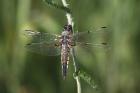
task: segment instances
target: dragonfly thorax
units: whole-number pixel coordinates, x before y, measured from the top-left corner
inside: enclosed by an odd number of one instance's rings
[[[67,31],[63,31],[62,34],[62,36],[68,36],[69,34],[69,32]]]

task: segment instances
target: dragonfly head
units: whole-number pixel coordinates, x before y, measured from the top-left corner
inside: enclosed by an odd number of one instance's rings
[[[72,31],[72,25],[65,25],[64,27],[64,31]]]

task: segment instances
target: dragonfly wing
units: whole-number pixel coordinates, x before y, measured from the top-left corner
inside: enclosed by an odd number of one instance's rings
[[[33,52],[38,53],[43,55],[52,56],[60,55],[60,50],[59,45],[60,45],[59,41],[60,37],[59,35],[51,34],[44,32],[35,31],[31,30],[25,30],[25,37],[26,35],[29,40],[29,42],[26,46],[27,50]]]
[[[33,52],[44,55],[51,56],[55,56],[60,55],[61,51],[60,53],[60,48],[58,45],[57,47],[55,43],[50,43],[42,42],[40,43],[30,43],[26,45],[27,50]]]
[[[109,30],[105,27],[101,27],[100,29],[93,31],[79,32],[75,33],[73,36],[73,41],[75,41],[76,45],[76,47],[74,48],[79,49],[81,48],[85,50],[90,50],[94,49],[97,50],[99,49],[105,51],[103,50],[107,51],[109,50],[111,46],[110,41],[110,34]]]
[[[57,40],[61,37],[60,36],[55,34],[51,34],[44,32],[35,31],[31,30],[25,30],[25,36],[27,36],[30,40],[31,38],[31,42],[34,43],[47,42],[49,43]]]
[[[93,31],[79,32],[75,33],[73,36],[73,40],[77,42],[81,42],[81,44],[86,43],[87,45],[87,43],[102,44],[104,45],[108,43],[109,37],[108,39],[109,35],[109,32],[107,28],[105,27],[101,27],[100,29]]]
[[[106,43],[88,43],[76,42],[76,48],[78,48],[89,49],[89,50],[94,48],[98,49],[96,48],[101,49],[107,50],[111,48],[111,45]]]

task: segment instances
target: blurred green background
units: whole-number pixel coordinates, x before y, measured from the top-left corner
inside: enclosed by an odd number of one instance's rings
[[[41,30],[52,33],[61,33],[63,26],[67,21],[65,16],[65,12],[54,8],[47,5],[41,0],[0,0],[0,93],[76,93],[76,83],[73,77],[74,67],[70,61],[68,75],[66,80],[63,80],[61,74],[60,56],[48,57],[33,53],[27,52],[24,46],[26,42],[26,39],[22,33],[24,30],[29,29]],[[92,76],[95,81],[95,83],[99,86],[99,90],[96,90],[90,87],[86,82],[81,79],[82,93],[140,93],[140,49],[139,51],[140,45],[140,26],[140,0],[68,0],[73,13],[73,19],[75,23],[75,28],[79,31],[86,31],[92,28],[97,28],[103,26],[107,26],[110,32],[111,40],[111,48],[108,52],[101,50],[95,49],[93,53],[89,53],[85,51],[78,53],[77,60],[78,63],[83,70]],[[61,0],[53,0],[57,2],[61,4]]]

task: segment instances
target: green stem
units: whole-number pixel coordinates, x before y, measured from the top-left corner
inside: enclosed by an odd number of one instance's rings
[[[77,86],[77,93],[81,93],[81,87],[80,78],[78,74],[78,70],[79,72],[78,67],[75,60],[76,56],[75,55],[75,51],[73,47],[71,50],[71,55],[72,55],[74,70],[75,68],[74,79],[76,80]]]

